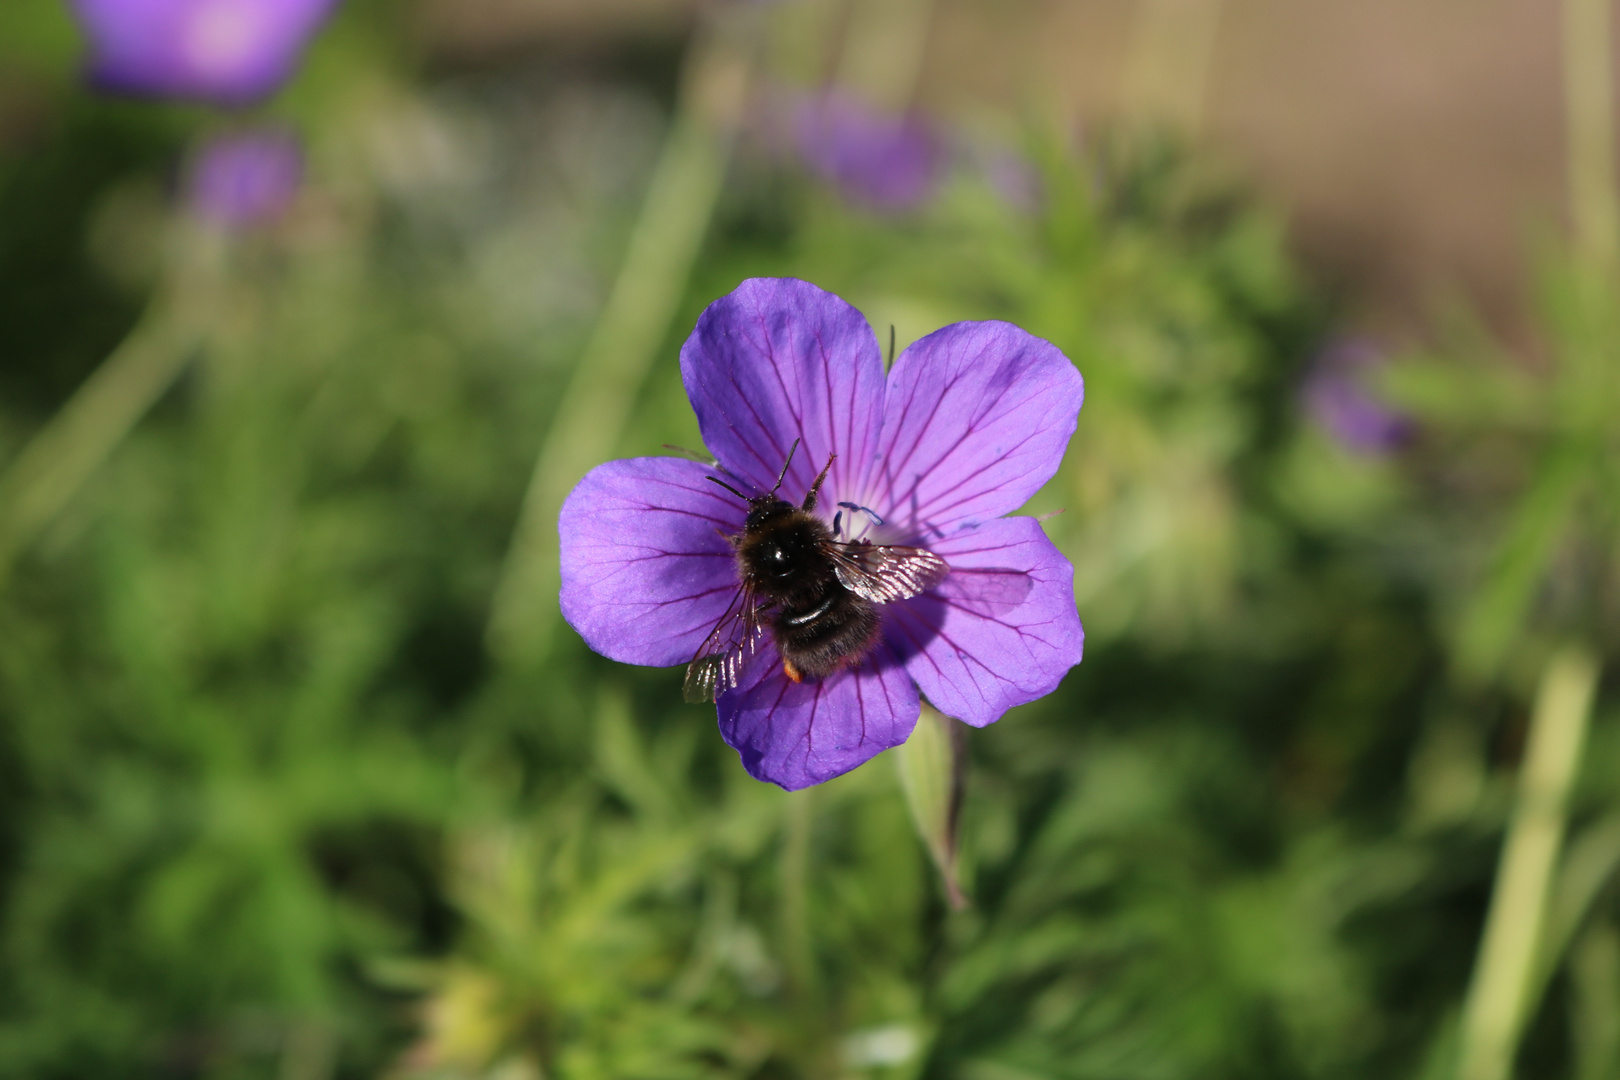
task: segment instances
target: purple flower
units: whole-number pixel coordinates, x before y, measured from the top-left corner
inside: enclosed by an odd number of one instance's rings
[[[307,42],[336,4],[336,0],[72,0],[90,47],[89,77],[97,88],[130,95],[205,101],[223,105],[245,105],[269,95],[290,77]]]
[[[1083,634],[1073,599],[1072,567],[1031,517],[1009,517],[1055,473],[1075,426],[1084,390],[1079,372],[1054,346],[1004,322],[957,323],[908,346],[885,377],[879,344],[863,316],[845,301],[802,280],[754,278],[708,307],[681,352],[682,377],[716,468],[677,458],[638,458],[599,465],[573,490],[560,515],[562,613],[593,649],[620,662],[659,666],[688,663],[740,591],[737,553],[728,537],[742,533],[749,506],[708,479],[714,475],[742,491],[768,492],[798,439],[781,495],[797,503],[834,453],[817,508],[818,517],[859,513],[873,543],[927,547],[951,566],[942,583],[912,598],[879,605],[880,634],[869,656],[820,679],[791,682],[768,632],[734,688],[717,698],[720,730],[752,775],[792,790],[831,779],[906,739],[920,714],[919,690],[942,712],[979,727],[1052,690],[1082,655]]]
[[[1015,210],[1028,214],[1037,213],[1044,201],[1044,185],[1040,173],[1028,159],[1018,154],[1005,150],[989,153],[983,163],[984,175],[991,186],[1002,199]]]
[[[298,192],[303,176],[303,157],[300,142],[294,133],[280,128],[260,128],[214,138],[203,146],[190,167],[187,187],[188,201],[198,215],[219,225],[237,228],[275,221],[290,207]]]
[[[1353,453],[1371,456],[1386,454],[1397,450],[1409,440],[1413,432],[1412,418],[1380,401],[1366,383],[1386,361],[1384,354],[1369,342],[1351,339],[1334,342],[1323,349],[1314,362],[1301,390],[1302,404],[1312,420],[1342,446]]]
[[[920,206],[934,195],[944,163],[943,146],[931,127],[920,116],[885,113],[846,93],[832,90],[799,104],[795,126],[800,154],[813,171],[835,184],[849,200],[884,212],[900,212]]]

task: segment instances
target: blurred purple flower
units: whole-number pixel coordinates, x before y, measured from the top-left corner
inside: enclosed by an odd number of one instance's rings
[[[337,0],[71,0],[90,47],[89,78],[95,87],[120,94],[204,101],[227,106],[249,104],[272,93],[291,76],[308,41],[335,6]]]
[[[810,169],[836,185],[848,200],[884,212],[900,212],[920,206],[934,195],[945,161],[943,144],[931,126],[921,116],[886,113],[846,93],[832,89],[802,103],[797,107],[794,127],[801,156]]]
[[[1044,200],[1044,185],[1040,173],[1028,159],[1012,151],[1002,150],[989,153],[981,165],[987,181],[1002,199],[1015,210],[1028,214],[1038,212]]]
[[[293,132],[280,128],[260,128],[216,137],[203,145],[190,166],[187,184],[187,200],[199,217],[227,227],[243,227],[270,222],[280,217],[293,203],[302,181],[304,164],[300,141]]]
[[[817,513],[853,503],[883,519],[872,542],[927,547],[952,567],[941,584],[911,599],[879,605],[881,636],[870,656],[819,680],[790,682],[767,632],[734,688],[717,699],[720,730],[750,774],[792,790],[827,780],[906,740],[919,716],[921,692],[941,711],[977,727],[993,723],[1009,708],[1048,694],[1082,655],[1083,633],[1074,604],[1072,567],[1031,517],[1008,517],[1055,474],[1073,432],[1084,392],[1080,374],[1054,346],[1004,322],[954,323],[910,345],[885,377],[880,346],[863,315],[843,300],[801,280],[753,278],[707,308],[681,352],[682,375],[705,441],[732,485],[769,491],[795,439],[802,440],[781,489],[797,499],[834,452]],[[658,666],[688,663],[738,594],[739,576],[730,536],[741,533],[749,506],[706,480],[718,470],[680,458],[641,458],[604,463],[586,476],[567,499],[560,515],[562,613],[595,651],[621,662]]]
[[[1367,341],[1348,339],[1331,343],[1317,355],[1301,389],[1302,404],[1310,418],[1339,444],[1354,453],[1372,456],[1386,454],[1399,449],[1414,433],[1412,418],[1380,401],[1368,384],[1387,360],[1383,352]]]

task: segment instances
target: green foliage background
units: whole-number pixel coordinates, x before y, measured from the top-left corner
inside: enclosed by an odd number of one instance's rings
[[[536,452],[615,273],[670,117],[672,54],[620,75],[543,62],[452,74],[415,73],[383,10],[353,6],[319,43],[301,80],[268,109],[308,134],[311,179],[292,217],[214,252],[205,332],[179,381],[12,571],[0,596],[0,1074],[19,1077],[402,1078],[928,1077],[966,1080],[1440,1077],[1475,953],[1533,682],[1552,643],[1572,633],[1612,650],[1613,459],[1604,426],[1583,419],[1612,376],[1556,390],[1566,351],[1538,375],[1473,337],[1395,366],[1386,389],[1420,418],[1417,441],[1395,458],[1356,457],[1302,420],[1296,394],[1309,355],[1333,333],[1333,307],[1290,266],[1277,219],[1205,164],[1141,133],[1021,140],[1045,193],[1039,209],[1016,208],[965,166],[925,210],[893,219],[866,214],[745,141],[668,337],[637,399],[624,456],[699,444],[674,357],[701,307],[748,275],[799,275],[846,297],[904,342],[957,319],[1005,318],[1057,343],[1087,377],[1087,401],[1063,470],[1030,507],[1074,562],[1088,655],[1059,691],[974,734],[961,844],[968,910],[949,911],[888,759],[794,797],[747,779],[704,709],[680,704],[678,674],[609,664],[565,632],[536,664],[499,664],[484,644],[489,606]],[[134,325],[190,227],[173,191],[188,146],[238,121],[187,108],[95,100],[74,85],[71,35],[53,6],[32,0],[0,10],[21,90],[0,89],[36,126],[0,160],[0,450],[9,460]],[[1620,976],[1609,875],[1620,731],[1605,704],[1583,765],[1571,844],[1603,872],[1571,929],[1587,975],[1553,974],[1521,1055],[1524,1076],[1613,1077]],[[1562,270],[1548,273],[1551,312],[1581,349],[1612,347],[1612,329]],[[1540,496],[1535,461],[1574,438],[1591,466],[1563,497]]]

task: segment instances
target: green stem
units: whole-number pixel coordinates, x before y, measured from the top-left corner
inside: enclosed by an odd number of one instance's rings
[[[1563,9],[1565,101],[1569,196],[1575,248],[1589,265],[1606,271],[1614,269],[1620,236],[1620,213],[1616,207],[1611,62],[1610,0],[1565,0]]]
[[[1537,587],[1575,508],[1590,459],[1584,447],[1571,440],[1564,440],[1548,449],[1528,493],[1520,499],[1498,544],[1490,573],[1465,612],[1458,642],[1458,659],[1463,676],[1483,680],[1499,666],[1502,657],[1523,625]]]
[[[1573,1019],[1572,1030],[1576,1080],[1612,1080],[1620,1060],[1620,935],[1609,920],[1601,919],[1593,922],[1576,942],[1570,965],[1570,981]]]
[[[969,903],[960,886],[958,863],[958,831],[965,776],[965,743],[962,724],[942,714],[925,702],[911,738],[891,752],[912,820],[941,878],[948,903],[953,910],[964,910]]]
[[[850,8],[834,81],[836,85],[849,89],[876,105],[902,113],[912,106],[921,74],[934,14],[935,0],[864,0]]]
[[[1620,867],[1620,811],[1612,811],[1586,827],[1582,833],[1569,839],[1548,902],[1547,917],[1531,1000],[1538,1000],[1581,928],[1585,925],[1605,887]]]
[[[1124,108],[1138,119],[1165,125],[1182,134],[1198,134],[1206,110],[1212,62],[1215,53],[1222,10],[1222,0],[1137,0],[1129,46],[1126,56],[1123,92]]]
[[[1569,647],[1554,656],[1543,676],[1529,730],[1526,758],[1521,771],[1514,810],[1500,860],[1480,950],[1463,1015],[1457,1080],[1509,1080],[1521,1030],[1529,1017],[1550,881],[1563,838],[1567,802],[1585,739],[1598,672],[1597,662],[1583,648]]]
[[[545,653],[556,621],[558,576],[556,519],[564,499],[583,474],[615,453],[656,353],[666,337],[717,202],[748,80],[747,55],[723,34],[713,34],[696,41],[681,103],[654,173],[616,282],[560,401],[534,467],[512,543],[492,600],[488,637],[492,651],[510,663],[533,659]]]
[[[817,999],[819,982],[815,966],[809,921],[809,869],[813,787],[788,794],[779,877],[783,950],[790,988],[802,1003],[811,1004]]]
[[[191,263],[209,263],[205,256],[215,253],[207,235],[183,236],[174,275],[160,287],[136,327],[23,449],[0,477],[0,584],[8,577],[17,558],[42,536],[138,422],[174,382],[202,339],[202,321],[195,316],[201,305],[195,291],[203,286],[204,273],[186,270]]]

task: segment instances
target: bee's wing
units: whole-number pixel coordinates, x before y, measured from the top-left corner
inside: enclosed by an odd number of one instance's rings
[[[744,583],[688,664],[683,685],[684,700],[694,703],[713,702],[722,694],[737,685],[745,662],[755,649],[762,630],[754,589]]]
[[[831,543],[830,552],[839,581],[848,590],[867,600],[882,603],[913,597],[942,581],[950,571],[949,565],[939,556],[923,548],[905,546],[875,545],[862,541],[846,543]]]

